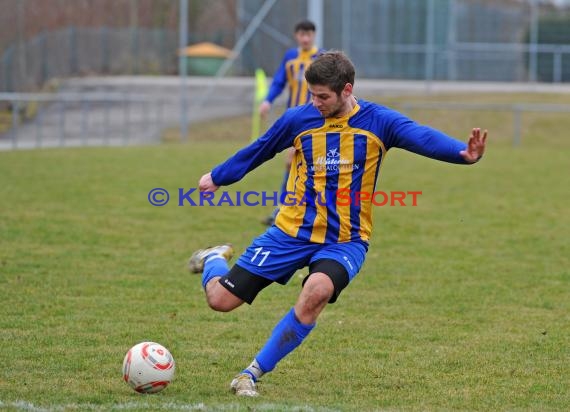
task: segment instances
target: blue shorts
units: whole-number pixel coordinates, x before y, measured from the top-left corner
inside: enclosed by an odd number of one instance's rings
[[[300,240],[286,234],[274,225],[263,234],[256,238],[253,242],[239,258],[235,264],[251,273],[281,284],[286,284],[297,270],[310,265],[314,262],[323,259],[331,259],[339,263],[346,269],[350,282],[361,269],[369,244],[361,240],[342,243],[326,244],[314,243]]]

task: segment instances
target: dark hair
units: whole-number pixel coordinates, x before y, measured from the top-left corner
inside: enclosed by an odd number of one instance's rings
[[[354,85],[355,69],[353,64],[347,56],[342,51],[330,51],[322,54],[313,61],[305,73],[305,77],[308,83],[312,85],[322,85],[327,86],[339,96],[347,83]]]
[[[307,20],[304,20],[299,22],[295,25],[294,32],[296,33],[299,31],[311,31],[315,32],[316,28],[315,24],[311,21]]]

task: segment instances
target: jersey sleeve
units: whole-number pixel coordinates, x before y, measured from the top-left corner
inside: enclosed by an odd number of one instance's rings
[[[254,142],[240,150],[235,154],[224,162],[213,169],[211,173],[212,179],[215,185],[220,186],[226,186],[241,180],[245,175],[293,144],[292,125],[292,117],[287,111],[285,114],[279,118],[267,132]]]
[[[281,94],[285,87],[287,82],[286,69],[286,64],[290,57],[290,51],[285,53],[285,54],[276,72],[273,77],[271,85],[267,97],[264,99],[270,103],[271,103]]]
[[[396,147],[430,158],[446,162],[460,164],[468,164],[459,153],[467,148],[467,144],[447,135],[440,131],[430,127],[418,124],[400,113],[390,110],[386,115],[385,132],[387,148]]]

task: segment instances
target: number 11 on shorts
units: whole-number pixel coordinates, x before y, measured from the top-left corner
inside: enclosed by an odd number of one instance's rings
[[[258,266],[262,266],[265,261],[269,255],[270,253],[270,251],[263,251],[263,247],[259,247],[253,250],[257,251],[256,252],[254,256],[252,257],[251,262],[254,263],[255,263],[255,261],[259,255],[262,255],[261,259],[257,265]]]

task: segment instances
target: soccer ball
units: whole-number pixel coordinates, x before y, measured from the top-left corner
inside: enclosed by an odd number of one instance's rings
[[[160,392],[169,385],[173,378],[175,370],[175,362],[170,352],[163,346],[154,342],[142,342],[132,347],[127,353],[123,362],[123,378],[134,390],[140,393],[153,393]]]

